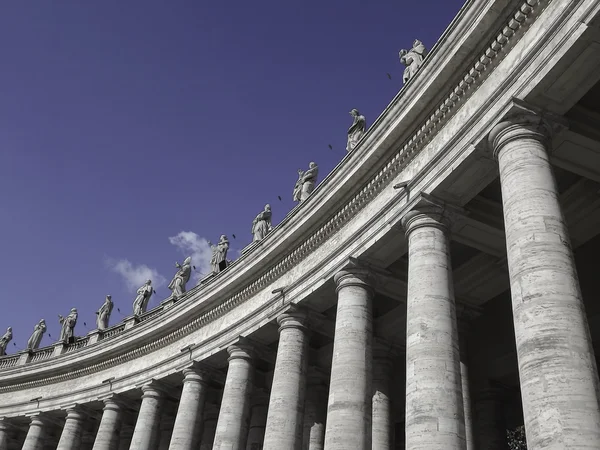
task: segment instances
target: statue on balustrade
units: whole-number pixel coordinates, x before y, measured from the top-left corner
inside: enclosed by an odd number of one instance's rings
[[[133,303],[133,314],[138,316],[146,312],[148,304],[153,293],[153,289],[151,285],[151,280],[147,280],[146,283],[137,290],[137,295]]]
[[[271,219],[272,215],[271,208],[269,204],[267,204],[262,212],[261,212],[254,218],[252,226],[253,242],[259,241],[265,238],[268,233],[272,230],[272,226]]]
[[[186,284],[189,280],[191,273],[191,257],[187,257],[181,266],[177,261],[175,266],[179,269],[178,271],[168,286],[168,287],[172,292],[173,298],[177,299],[182,296],[186,291]]]
[[[8,344],[12,339],[13,335],[12,331],[12,327],[8,327],[6,332],[0,339],[0,356],[4,356],[6,355],[6,351]]]
[[[364,134],[366,129],[366,122],[365,117],[361,115],[357,109],[352,109],[349,114],[353,116],[353,122],[351,126],[348,131],[347,148],[345,149],[349,152],[353,150]]]
[[[400,60],[406,67],[403,74],[403,81],[405,84],[414,77],[427,55],[427,51],[421,41],[415,40],[412,47],[409,51],[402,49],[399,53]]]
[[[316,163],[310,161],[309,165],[309,169],[305,171],[300,170],[298,171],[299,177],[294,190],[294,201],[301,202],[307,199],[309,195],[313,192],[316,182],[318,174],[318,167]]]
[[[96,313],[97,315],[96,322],[98,330],[103,330],[108,328],[110,316],[112,312],[114,304],[113,304],[111,295],[107,295],[104,303]]]
[[[32,334],[27,343],[27,350],[33,350],[39,348],[41,342],[47,327],[44,319],[41,319],[38,324],[35,325],[34,330]]]
[[[77,308],[72,308],[68,316],[64,318],[62,315],[58,315],[61,326],[61,330],[59,340],[66,344],[70,343],[70,342],[74,337],[74,329],[76,325],[78,317]]]
[[[225,269],[228,265],[227,260],[227,254],[229,247],[229,243],[228,239],[226,235],[221,235],[219,242],[216,246],[209,242],[212,250],[212,256],[210,262],[213,274],[216,274]]]

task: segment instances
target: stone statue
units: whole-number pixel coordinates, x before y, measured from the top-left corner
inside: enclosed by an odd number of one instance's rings
[[[151,280],[147,280],[146,283],[137,290],[137,295],[133,303],[133,311],[134,315],[138,316],[146,312],[147,307],[150,299],[153,293],[153,289],[151,285]]]
[[[315,162],[310,162],[309,169],[305,171],[299,170],[298,171],[299,178],[298,179],[295,186],[293,196],[294,201],[301,202],[307,199],[314,189],[316,182],[318,174],[318,167]]]
[[[347,148],[345,149],[349,152],[352,151],[365,133],[366,125],[365,117],[361,115],[357,109],[352,109],[349,114],[353,116],[353,123],[349,129],[348,132]]]
[[[270,204],[266,204],[264,210],[257,215],[253,221],[252,230],[253,238],[253,242],[259,241],[265,238],[266,236],[272,229],[271,219],[272,215]]]
[[[34,330],[32,334],[27,343],[27,349],[32,350],[39,348],[42,339],[47,327],[44,319],[41,319],[38,324],[35,325]]]
[[[6,355],[6,351],[8,344],[12,339],[13,335],[12,331],[12,327],[8,327],[6,332],[0,339],[0,356],[4,356]]]
[[[222,235],[217,245],[213,245],[209,242],[211,246],[212,252],[212,257],[210,262],[212,270],[212,273],[216,274],[227,267],[227,254],[229,247],[229,242],[226,235]]]
[[[61,330],[59,340],[66,344],[74,337],[74,329],[76,325],[78,317],[77,308],[72,308],[68,316],[64,318],[62,315],[58,315],[61,326]]]
[[[111,313],[113,309],[114,304],[113,304],[111,295],[107,295],[104,303],[96,313],[97,315],[96,322],[98,330],[103,330],[109,327],[109,321]]]
[[[186,291],[186,284],[189,280],[191,273],[191,257],[187,257],[181,266],[177,261],[175,266],[179,269],[178,271],[168,286],[168,287],[172,292],[173,297],[176,299],[182,296]]]
[[[399,54],[400,60],[406,67],[403,74],[403,81],[405,84],[411,79],[412,79],[422,64],[427,54],[427,51],[421,41],[415,40],[413,44],[413,48],[409,51],[402,49]]]

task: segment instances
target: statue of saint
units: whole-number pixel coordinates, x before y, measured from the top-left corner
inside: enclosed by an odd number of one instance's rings
[[[137,295],[133,303],[133,311],[134,315],[138,316],[146,312],[149,301],[153,293],[153,289],[151,285],[151,280],[147,280],[146,283],[137,290]]]
[[[353,116],[353,123],[349,129],[348,132],[347,148],[345,149],[349,152],[353,150],[364,134],[366,129],[366,124],[365,117],[361,115],[357,109],[352,109],[349,114]]]
[[[96,313],[97,315],[96,321],[98,330],[103,330],[109,327],[109,321],[111,313],[113,309],[114,304],[113,304],[111,295],[107,295],[104,303]]]
[[[42,339],[47,327],[44,319],[41,319],[38,324],[35,325],[34,330],[32,334],[27,343],[27,349],[32,350],[39,348]]]
[[[253,221],[252,230],[253,238],[253,242],[259,241],[265,238],[266,236],[272,229],[271,219],[272,215],[271,208],[269,204],[267,204],[262,212],[257,215]]]
[[[173,297],[177,299],[182,296],[186,291],[186,284],[189,280],[191,273],[191,257],[187,257],[181,266],[177,261],[175,266],[179,269],[178,271],[168,286],[168,287],[172,292]]]
[[[226,257],[229,247],[229,242],[226,235],[221,235],[220,239],[217,245],[212,245],[209,241],[212,251],[212,257],[210,262],[213,274],[216,274],[223,270],[228,266]]]
[[[412,79],[422,64],[427,54],[427,51],[421,41],[415,40],[413,44],[413,48],[409,51],[402,49],[399,53],[400,60],[406,67],[403,74],[403,81],[405,84],[411,79]]]
[[[0,356],[4,356],[6,355],[6,351],[8,344],[12,339],[13,335],[12,331],[12,327],[8,327],[6,332],[0,339]]]
[[[307,199],[314,189],[318,173],[318,167],[315,162],[310,162],[308,170],[304,171],[298,170],[299,178],[296,183],[294,190],[293,196],[295,201],[301,202]]]
[[[59,340],[67,345],[74,336],[74,329],[76,325],[78,317],[77,308],[72,308],[68,316],[64,318],[62,315],[58,315],[61,326],[61,330]]]

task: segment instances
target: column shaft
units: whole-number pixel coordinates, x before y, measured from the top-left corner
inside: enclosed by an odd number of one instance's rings
[[[325,439],[325,450],[371,450],[372,381],[371,377],[372,353],[372,291],[369,272],[359,269],[340,271],[335,277],[337,287],[338,299],[336,320]]]
[[[203,410],[207,392],[207,374],[199,370],[191,369],[183,369],[184,376],[183,387],[176,418],[170,443],[169,450],[195,450],[198,446],[200,442]]]
[[[212,450],[215,436],[217,422],[217,418],[216,417],[212,418],[209,418],[203,421],[203,431],[201,441],[200,450]]]
[[[406,371],[406,450],[429,450],[433,449],[456,450],[465,450],[464,411],[460,370],[460,358],[449,244],[447,216],[444,209],[423,199],[421,203],[402,219],[407,232],[409,255],[407,310]]]
[[[4,420],[6,419],[0,419],[0,449],[8,449],[10,434],[10,425]]]
[[[323,450],[324,448],[326,413],[327,415],[327,387],[313,384],[308,387],[305,405],[304,424],[304,433],[302,450]]]
[[[503,415],[501,399],[501,392],[495,388],[489,388],[476,392],[474,403],[476,431],[475,441],[477,444],[477,450],[506,450],[507,446],[506,423]]]
[[[393,425],[391,397],[391,381],[393,366],[391,359],[384,354],[376,354],[373,363],[373,388],[372,411],[372,443],[373,449],[382,450],[394,450],[393,435],[394,430]]]
[[[37,415],[31,417],[31,420],[26,438],[22,448],[22,450],[43,450],[45,442],[45,429],[46,423]]]
[[[118,450],[120,436],[121,420],[122,419],[121,406],[113,399],[109,398],[104,400],[104,406],[101,420],[93,447],[93,450]]]
[[[261,450],[263,447],[267,417],[268,409],[268,404],[257,404],[252,406],[250,423],[246,448],[246,450]]]
[[[460,364],[460,368],[463,400],[465,427],[465,432],[466,450],[475,450],[472,408],[470,382],[469,364],[468,355],[468,336],[469,328],[468,324],[465,322],[459,324]]]
[[[253,380],[253,371],[251,351],[246,345],[234,345],[227,348],[230,355],[227,375],[214,439],[213,450],[244,450],[247,438],[250,404],[250,397]]]
[[[163,393],[153,385],[149,384],[142,387],[143,392],[141,405],[131,441],[130,450],[155,450],[158,445],[158,441],[161,407],[163,403]]]
[[[559,201],[559,196],[546,149],[550,134],[550,126],[539,117],[521,116],[495,126],[490,137],[499,165],[514,322],[524,418],[529,450],[552,448],[583,448],[600,441],[600,396],[598,374],[592,343],[567,229]]]
[[[280,336],[278,346],[276,362],[271,390],[263,450],[300,450],[302,443],[304,406],[306,386],[307,359],[308,345],[308,331],[305,325],[306,316],[301,312],[283,314],[278,319]]]

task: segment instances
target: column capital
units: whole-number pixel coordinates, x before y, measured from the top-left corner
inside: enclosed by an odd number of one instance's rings
[[[334,281],[336,284],[336,292],[345,287],[352,286],[356,286],[364,288],[372,295],[374,294],[375,277],[373,273],[369,268],[351,265],[342,269],[334,275]]]
[[[453,206],[428,194],[422,192],[410,210],[405,213],[401,219],[401,223],[407,236],[415,230],[424,227],[432,227],[440,229],[445,232],[448,232],[452,224],[458,220],[461,216],[461,209]]]
[[[251,344],[244,339],[240,339],[237,343],[227,346],[227,351],[229,355],[228,362],[237,359],[242,359],[252,361],[254,356],[254,350]]]
[[[488,142],[494,157],[497,160],[499,152],[509,143],[521,139],[532,139],[540,142],[547,146],[552,138],[553,132],[553,128],[550,122],[542,116],[523,112],[523,113],[511,116],[504,119],[494,126],[488,137]]]
[[[300,307],[293,305],[286,311],[277,317],[277,322],[279,326],[279,332],[287,328],[296,328],[301,329],[307,331],[308,315],[307,311]]]
[[[210,378],[210,374],[209,371],[196,364],[195,364],[190,367],[187,367],[182,370],[184,377],[183,382],[184,384],[189,382],[207,384]]]
[[[31,426],[42,426],[46,424],[48,422],[45,416],[40,412],[33,412],[35,413],[26,414],[26,417],[29,417]]]
[[[85,408],[78,404],[73,404],[66,406],[61,407],[66,413],[66,419],[74,420],[79,421],[83,420],[90,412],[85,410]]]
[[[113,393],[97,398],[105,404],[103,410],[121,411],[127,407],[126,403],[118,396]]]
[[[142,399],[147,398],[153,398],[160,399],[164,398],[166,393],[164,387],[156,380],[151,380],[151,381],[141,386],[141,390],[143,391]]]

